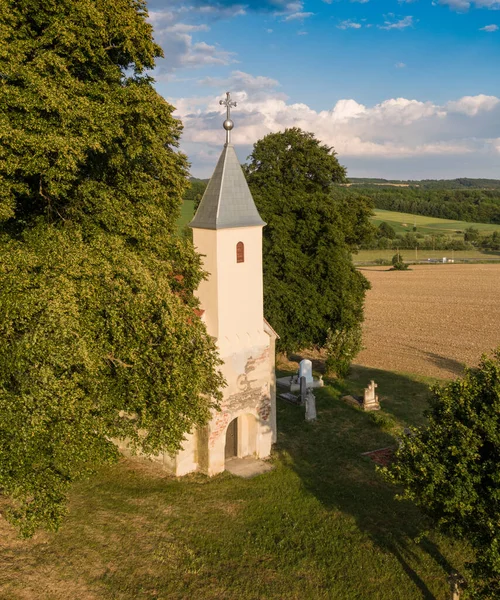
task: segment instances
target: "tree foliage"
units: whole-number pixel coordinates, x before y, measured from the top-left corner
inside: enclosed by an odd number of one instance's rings
[[[118,456],[110,438],[129,438],[136,448],[147,453],[178,450],[186,432],[206,421],[223,385],[215,346],[196,314],[197,303],[193,293],[202,277],[199,258],[188,241],[176,239],[176,226],[182,196],[187,186],[187,158],[176,150],[182,127],[172,116],[173,107],[157,94],[144,70],[152,67],[161,50],[153,41],[142,0],[0,0],[0,491],[10,499],[10,517],[27,536],[40,526],[56,528],[64,511],[64,499],[71,482]]]
[[[344,331],[357,326],[362,320],[364,295],[369,283],[352,265],[351,254],[366,235],[371,235],[372,229],[368,219],[371,213],[370,203],[363,198],[335,185],[345,181],[345,169],[340,165],[332,148],[322,145],[312,134],[293,128],[283,132],[268,135],[256,143],[246,168],[247,179],[259,212],[268,225],[264,229],[263,255],[264,259],[264,292],[265,314],[280,336],[280,349],[287,351],[314,346],[324,347],[330,332]]]
[[[408,264],[404,262],[403,256],[398,252],[392,257],[391,263],[392,261],[392,269],[395,270],[407,270],[408,268]]]
[[[193,201],[193,212],[194,214],[197,210],[202,198],[208,184],[208,180],[203,180],[191,177],[189,181],[190,186],[186,192],[185,192],[183,200],[186,201]]]
[[[427,426],[411,431],[396,454],[396,461],[388,473],[389,477],[404,488],[403,497],[413,501],[445,531],[458,538],[466,538],[476,552],[476,562],[470,566],[469,588],[473,597],[495,599],[500,598],[500,349],[490,358],[483,356],[478,368],[467,368],[463,378],[433,388]]]
[[[384,237],[392,240],[396,237],[396,233],[392,226],[387,223],[388,222],[382,221],[384,222],[381,222],[378,228],[378,232],[377,233],[378,237]]]

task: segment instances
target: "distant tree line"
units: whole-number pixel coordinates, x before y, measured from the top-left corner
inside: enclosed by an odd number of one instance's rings
[[[376,208],[419,215],[472,222],[500,224],[500,189],[425,189],[418,187],[395,187],[355,186],[362,194],[371,198]]]
[[[500,189],[500,179],[485,179],[459,178],[451,180],[432,180],[428,179],[422,180],[390,180],[378,178],[349,178],[349,183],[356,186],[363,185],[405,185],[411,187],[426,189]]]
[[[197,208],[208,184],[208,180],[203,180],[191,177],[189,180],[189,188],[185,191],[183,199],[185,201],[191,201],[195,203],[195,208]]]
[[[382,222],[379,226],[373,228],[373,235],[370,237],[366,237],[362,245],[362,249],[409,249],[436,250],[471,250],[475,248],[479,248],[496,251],[500,251],[500,232],[495,232],[489,235],[481,236],[479,230],[471,226],[463,231],[463,239],[441,233],[437,233],[433,235],[424,235],[418,231],[408,232],[401,234],[397,234],[392,226],[386,222]]]

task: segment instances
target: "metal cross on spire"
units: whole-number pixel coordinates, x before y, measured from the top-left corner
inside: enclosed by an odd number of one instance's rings
[[[226,92],[226,99],[219,101],[220,105],[225,106],[227,110],[227,114],[226,119],[223,124],[223,127],[226,131],[226,145],[230,145],[230,133],[234,126],[234,122],[231,119],[231,108],[237,106],[237,103],[235,101],[231,100],[231,96],[230,92]]]

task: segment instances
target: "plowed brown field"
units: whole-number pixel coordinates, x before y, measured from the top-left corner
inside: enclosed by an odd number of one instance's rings
[[[489,353],[496,347],[500,346],[500,264],[459,265],[412,266],[412,270],[404,272],[387,271],[387,267],[362,269],[363,274],[371,281],[372,288],[367,294],[365,309],[364,338],[364,349],[354,361],[359,364],[375,368],[447,378],[454,377],[461,373],[464,364],[471,366],[476,364],[483,353]]]

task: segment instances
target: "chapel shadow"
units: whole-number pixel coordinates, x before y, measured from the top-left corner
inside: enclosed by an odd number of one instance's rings
[[[435,353],[429,352],[424,352],[424,354],[431,363],[436,366],[440,369],[448,371],[453,374],[457,376],[463,375],[465,366],[463,363],[452,358],[440,355]]]
[[[381,429],[370,413],[365,413],[343,402],[340,398],[346,393],[352,393],[356,385],[366,385],[367,378],[375,379],[378,383],[384,380],[382,374],[391,379],[393,389],[418,388],[421,408],[425,408],[428,387],[400,375],[356,366],[354,376],[344,383],[334,382],[327,387],[316,391],[318,418],[315,423],[304,423],[303,409],[278,401],[278,452],[283,449],[290,458],[291,466],[298,475],[307,491],[314,495],[327,509],[335,509],[354,518],[358,526],[379,548],[392,554],[398,561],[405,572],[421,592],[423,598],[430,600],[435,598],[415,567],[419,561],[414,540],[428,524],[424,522],[423,516],[412,504],[395,500],[396,489],[382,479],[381,474],[375,472],[375,464],[361,453],[385,447],[397,447],[397,441],[393,435]],[[425,552],[448,573],[454,569],[432,541],[426,538],[419,545],[420,552]],[[397,416],[400,411],[395,400],[387,397],[383,409]]]

